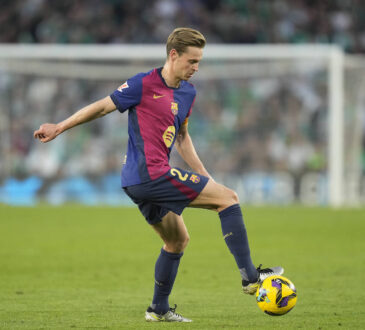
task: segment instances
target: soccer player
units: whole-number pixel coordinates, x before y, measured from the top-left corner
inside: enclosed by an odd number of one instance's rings
[[[65,120],[57,124],[46,123],[34,132],[34,137],[45,143],[50,141],[68,129],[108,114],[118,109],[122,113],[128,110],[128,128],[129,138],[127,152],[122,172],[122,186],[127,195],[137,204],[143,216],[164,242],[162,249],[155,265],[155,274],[154,295],[151,304],[145,313],[145,320],[150,321],[191,322],[191,320],[176,313],[175,308],[170,308],[168,299],[174,283],[183,252],[189,241],[189,235],[181,215],[185,207],[196,207],[208,209],[218,212],[225,241],[237,264],[242,280],[243,292],[253,295],[260,283],[270,275],[279,275],[283,273],[281,266],[263,269],[254,267],[251,259],[247,235],[237,195],[234,191],[214,181],[205,168],[196,151],[188,131],[188,121],[194,103],[196,92],[194,86],[187,81],[198,71],[206,40],[200,32],[190,28],[177,28],[169,36],[166,44],[167,58],[163,67],[154,69],[146,73],[140,73],[129,79],[110,95],[81,109]],[[187,171],[169,166],[169,155],[174,145],[181,156],[193,171]]]

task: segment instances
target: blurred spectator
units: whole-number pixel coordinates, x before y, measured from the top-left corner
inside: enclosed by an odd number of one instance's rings
[[[199,29],[206,35],[209,42],[236,43],[335,43],[340,45],[348,52],[365,52],[365,34],[364,24],[365,4],[359,0],[335,0],[331,1],[293,0],[260,1],[254,0],[152,0],[148,1],[82,0],[47,1],[43,0],[2,0],[0,6],[0,42],[9,43],[163,43],[173,27],[179,26],[189,26]]]
[[[92,0],[62,1],[30,0],[3,0],[0,4],[0,42],[13,43],[164,43],[168,35],[175,26],[191,26],[201,30],[207,37],[209,43],[338,43],[348,52],[365,52],[365,4],[359,0],[339,0],[329,1],[295,0],[258,1],[254,0],[162,0],[140,1]],[[124,198],[120,190],[119,174],[128,136],[126,128],[127,116],[117,112],[64,134],[50,144],[42,145],[33,142],[32,133],[43,121],[54,122],[61,121],[83,106],[112,92],[126,77],[121,77],[120,81],[50,78],[2,72],[0,76],[0,130],[1,138],[0,179],[3,183],[2,196],[7,196],[9,203],[32,204],[43,181],[42,193],[47,193],[48,201],[55,204],[77,201],[88,203],[98,202],[113,205]],[[231,79],[225,78],[195,81],[198,93],[189,129],[193,137],[202,137],[194,140],[200,155],[213,175],[241,177],[258,171],[264,173],[288,172],[297,192],[299,182],[304,172],[313,171],[319,173],[326,168],[327,124],[327,90],[324,70],[309,67],[297,71],[306,73],[274,76],[266,75]],[[16,178],[16,169],[23,167],[28,180]],[[172,163],[184,167],[175,151],[172,155]],[[265,177],[266,186],[272,185],[270,178]],[[26,195],[16,195],[22,189]]]

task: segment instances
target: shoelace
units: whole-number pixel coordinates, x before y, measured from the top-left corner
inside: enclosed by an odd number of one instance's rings
[[[176,310],[177,306],[175,303],[173,309],[171,306],[170,308],[170,312],[171,312],[179,317],[183,318],[182,317],[180,314],[176,313]]]
[[[271,273],[275,273],[269,268],[267,268],[261,269],[262,264],[261,263],[257,269],[258,272],[261,273],[267,273],[265,274]]]
[[[257,269],[259,275],[259,279],[258,280],[260,283],[271,274],[274,274],[273,270],[269,268],[267,268],[261,269],[262,264],[261,263]]]
[[[260,274],[274,274],[274,272],[269,268],[267,268],[261,269],[262,265],[261,263],[257,268],[258,276],[258,281],[260,284],[262,280],[260,276],[262,275]],[[242,284],[243,286],[247,286],[248,284],[253,283],[248,281],[242,280]],[[254,283],[256,283],[255,281]]]

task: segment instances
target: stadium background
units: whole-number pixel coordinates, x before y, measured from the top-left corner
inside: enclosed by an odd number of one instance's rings
[[[183,213],[191,240],[185,252],[170,302],[179,304],[178,312],[194,320],[188,329],[365,329],[363,276],[365,272],[364,208],[328,208],[326,189],[316,192],[310,183],[306,199],[303,182],[317,183],[326,177],[328,166],[327,154],[328,90],[326,69],[321,61],[311,60],[302,62],[250,61],[238,63],[213,62],[205,58],[194,83],[198,90],[198,97],[190,123],[190,130],[201,156],[212,173],[233,188],[240,188],[242,207],[254,262],[266,266],[281,265],[298,290],[298,303],[293,311],[280,318],[269,317],[258,309],[254,299],[242,294],[239,273],[222,237],[218,218],[214,213],[190,208]],[[143,315],[153,293],[153,268],[161,246],[160,238],[153,234],[136,207],[123,207],[128,201],[120,190],[119,174],[127,137],[127,116],[116,113],[66,132],[51,143],[43,145],[33,139],[32,133],[42,122],[62,120],[79,108],[111,92],[138,69],[161,65],[161,61],[119,61],[104,63],[65,60],[5,59],[0,50],[0,329],[92,329],[151,329],[151,324],[146,324]],[[364,206],[364,147],[365,7],[363,1],[245,0],[150,0],[146,1],[102,0],[49,1],[45,0],[0,0],[0,45],[41,45],[50,43],[59,45],[98,44],[162,44],[175,26],[190,26],[200,29],[211,43],[243,45],[278,44],[333,44],[341,47],[352,61],[345,69],[345,172],[357,172],[358,202]],[[158,327],[181,328],[181,324],[159,324]],[[280,204],[285,206],[246,206],[249,204]],[[287,205],[300,202],[313,206]],[[182,165],[175,154],[172,162]],[[271,189],[276,179],[280,184]],[[354,196],[345,192],[352,202]]]
[[[262,72],[248,78],[194,81],[199,92],[190,126],[190,130],[200,155],[214,177],[238,190],[243,202],[255,204],[282,204],[301,203],[319,205],[328,204],[328,195],[326,189],[328,108],[326,79],[324,69],[312,70],[304,66],[304,70],[312,73],[300,76],[292,73],[274,78],[262,77]],[[360,1],[254,1],[250,0],[206,1],[173,1],[165,0],[141,1],[56,1],[29,0],[25,1],[1,1],[0,42],[9,44],[142,44],[163,44],[171,30],[177,26],[190,26],[203,31],[209,43],[234,44],[337,44],[348,54],[362,55],[365,50],[365,36],[364,27],[365,5]],[[127,115],[121,116],[116,113],[68,132],[47,146],[32,140],[32,132],[42,123],[62,120],[83,106],[109,94],[142,65],[133,62],[121,65],[120,79],[95,79],[55,76],[51,74],[26,74],[3,71],[0,78],[1,116],[0,202],[15,205],[33,205],[38,202],[61,204],[68,202],[115,205],[128,204],[128,200],[120,189],[119,173],[127,140]],[[357,205],[365,202],[365,144],[364,131],[365,124],[363,86],[364,64],[345,73],[346,93],[345,113],[348,141],[344,148],[350,153],[346,159],[350,172],[356,168],[357,196],[348,194]],[[185,166],[174,153],[171,162],[179,166]],[[159,61],[151,63],[141,63],[145,69],[163,63]]]

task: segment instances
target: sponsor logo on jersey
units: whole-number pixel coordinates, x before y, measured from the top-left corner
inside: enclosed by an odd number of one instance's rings
[[[121,92],[122,92],[123,89],[128,88],[129,88],[128,83],[126,82],[124,83],[120,86],[119,86],[117,90]]]
[[[175,131],[175,126],[169,126],[165,131],[163,134],[163,138],[164,142],[168,149],[169,148],[170,148],[174,140],[176,129]]]
[[[191,175],[189,180],[193,182],[194,183],[199,183],[200,181],[200,177],[194,174]]]
[[[178,113],[178,103],[174,102],[171,102],[171,110],[174,115],[177,115]]]
[[[153,99],[158,99],[166,96],[164,95],[160,95],[154,94],[153,97]]]

